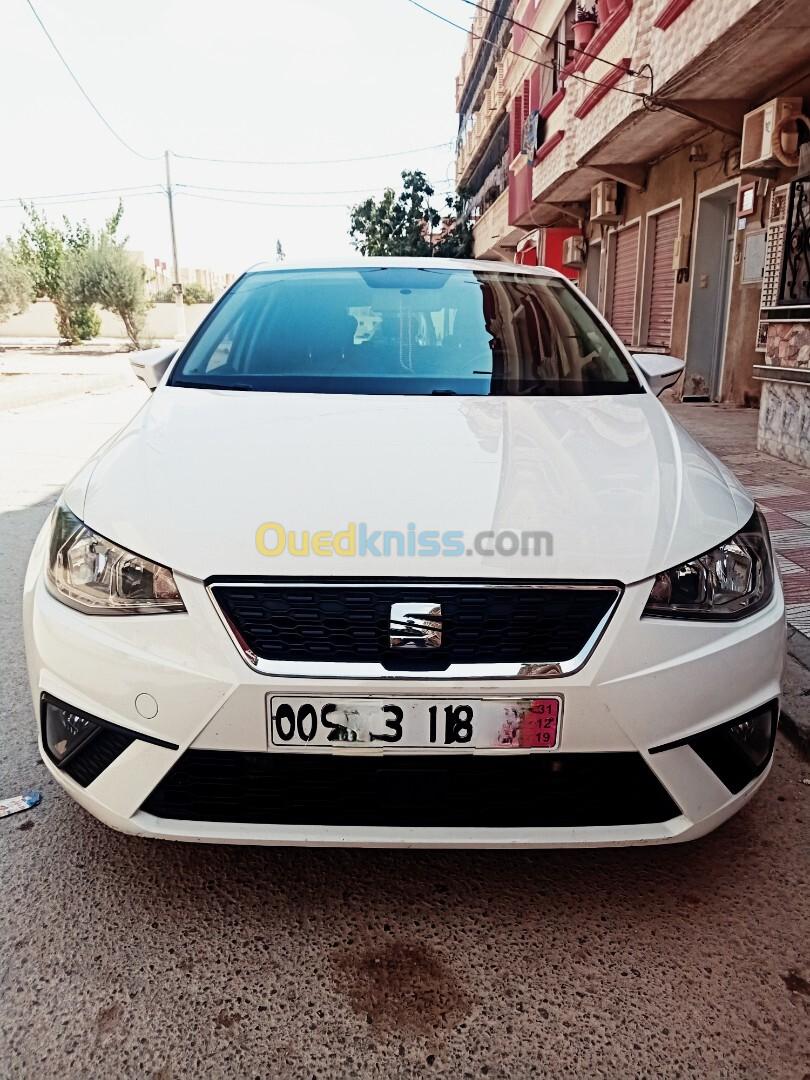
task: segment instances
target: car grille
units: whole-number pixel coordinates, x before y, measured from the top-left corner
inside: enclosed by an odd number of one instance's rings
[[[217,604],[240,640],[260,659],[282,661],[325,661],[378,663],[392,670],[417,667],[420,658],[435,671],[453,664],[550,663],[567,661],[580,654],[621,591],[618,585],[564,586],[525,585],[509,587],[479,584],[387,584],[329,585],[318,583],[217,583],[210,588]],[[421,649],[392,649],[389,642],[391,606],[403,602],[441,605],[442,639],[440,647]]]
[[[593,754],[562,753],[509,756],[440,755],[392,755],[380,758],[306,753],[294,754],[188,750],[141,807],[158,818],[288,825],[481,827],[506,828],[539,827],[612,826],[663,822],[680,814],[678,808],[639,754],[624,752]]]

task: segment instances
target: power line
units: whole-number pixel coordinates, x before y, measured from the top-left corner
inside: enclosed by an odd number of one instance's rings
[[[638,76],[638,72],[615,63],[589,51],[573,45],[569,45],[567,50],[592,59],[597,59],[601,62],[624,72],[630,76]],[[515,26],[519,27],[534,35],[553,43],[558,42],[555,37],[538,30],[508,15],[503,14],[500,18]],[[494,14],[494,10],[475,0],[461,0],[461,2],[490,14]]]
[[[419,2],[419,0],[406,0],[413,6],[441,21],[477,39],[498,47],[498,42],[474,32]],[[618,92],[645,99],[649,96],[641,92],[623,88],[617,85],[608,86],[572,71],[564,76],[594,86],[598,86],[609,92]],[[551,62],[542,61],[536,57],[530,57],[509,47],[504,47],[504,51],[510,54],[543,68],[559,72],[557,65]]]
[[[159,156],[149,156],[141,153],[132,147],[113,127],[96,105],[74,72],[53,38],[31,0],[25,0],[49,42],[73,81],[89,105],[116,140],[130,152],[141,159],[150,161],[159,160]]]
[[[258,160],[219,158],[190,155],[172,152],[173,156],[178,159],[219,164],[231,164],[249,166],[292,166],[334,165],[385,159],[414,154],[448,147],[452,145],[451,141],[432,145],[395,151],[381,154],[332,159],[306,160],[289,160],[285,161],[271,160]]]
[[[321,190],[294,190],[290,191],[247,188],[223,187],[180,183],[176,183],[173,188],[178,189],[208,192],[281,196],[315,196],[374,193],[384,192],[390,185],[373,188],[366,187],[351,189]],[[443,179],[437,182],[437,188],[453,181]]]
[[[55,199],[70,199],[81,196],[87,196],[104,195],[142,191],[160,186],[155,184],[145,184],[143,185],[117,187],[106,189],[95,189],[83,191],[63,193],[53,193],[37,195],[27,195],[0,197],[0,202],[23,200],[24,201],[35,201]]]
[[[52,206],[100,201],[118,197],[124,200],[140,196],[157,195],[166,194],[163,188],[156,187],[152,190],[134,190],[122,193],[120,189],[113,189],[107,194],[101,194],[71,197],[53,196],[47,196],[8,198],[0,201],[0,208],[7,208],[18,207],[22,201],[45,207]]]
[[[329,203],[325,204],[309,203],[276,203],[256,200],[242,199],[237,199],[214,195],[207,195],[197,192],[185,190],[176,192],[179,196],[233,204],[238,204],[252,206],[261,206],[291,209],[347,208],[347,204],[341,203]],[[174,187],[179,188],[180,184]]]
[[[335,165],[386,159],[451,147],[452,142],[444,142],[436,144],[384,153],[332,159],[298,160],[281,161],[222,158],[177,153],[172,151],[174,157],[185,160],[221,164],[230,164],[250,166],[296,166]],[[163,155],[145,155],[134,148],[119,134],[97,106],[73,70],[51,34],[31,0],[25,1],[51,46],[78,89],[97,116],[117,141],[135,156],[147,161],[159,161]]]

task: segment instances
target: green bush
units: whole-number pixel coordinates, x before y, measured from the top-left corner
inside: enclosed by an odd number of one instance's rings
[[[99,335],[101,328],[101,318],[94,308],[83,304],[71,311],[69,318],[71,332],[69,336],[82,341],[87,341]]]
[[[183,302],[188,305],[202,303],[212,303],[214,299],[212,291],[197,283],[191,283],[183,287]],[[172,289],[164,289],[157,292],[154,297],[154,301],[158,303],[175,303],[175,295]]]
[[[212,303],[214,299],[212,291],[201,284],[195,283],[191,283],[183,287],[184,302],[187,304]]]

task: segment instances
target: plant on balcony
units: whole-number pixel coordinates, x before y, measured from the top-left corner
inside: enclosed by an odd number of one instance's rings
[[[575,19],[573,25],[574,42],[575,48],[580,50],[586,48],[593,37],[597,26],[597,15],[596,8],[580,2],[577,6]]]

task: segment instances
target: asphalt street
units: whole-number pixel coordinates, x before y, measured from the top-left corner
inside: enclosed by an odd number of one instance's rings
[[[443,853],[229,848],[151,842],[116,834],[92,819],[50,781],[37,756],[20,629],[20,594],[28,550],[59,488],[82,460],[143,403],[144,391],[134,384],[0,411],[0,696],[0,798],[36,785],[44,792],[40,807],[0,821],[0,1076],[7,1077],[484,1077],[809,1077],[810,1068],[810,764],[780,735],[773,774],[758,796],[723,829],[690,846],[548,853]]]

